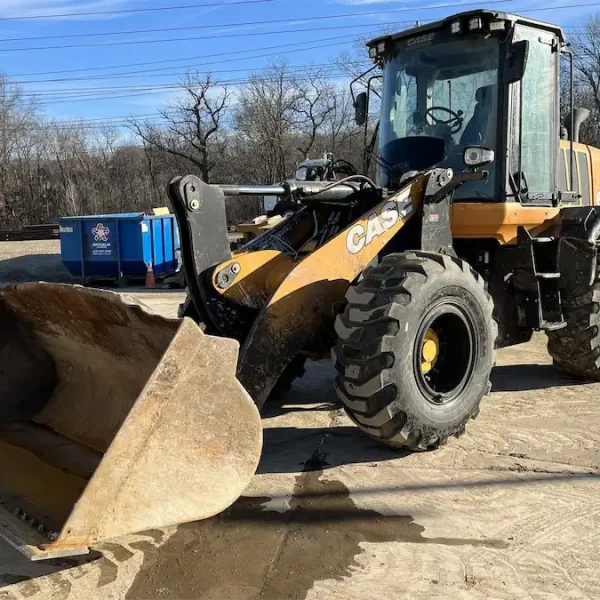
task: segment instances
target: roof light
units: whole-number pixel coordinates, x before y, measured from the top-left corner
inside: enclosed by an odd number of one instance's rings
[[[505,21],[494,21],[490,22],[489,27],[490,31],[501,31],[505,29],[506,25]]]
[[[380,58],[384,56],[386,51],[386,40],[380,40],[375,43],[371,46],[369,46],[369,57],[376,61]]]
[[[472,31],[476,31],[482,29],[482,19],[479,17],[475,17],[469,20],[469,30]]]
[[[460,21],[453,21],[451,25],[451,33],[457,35],[455,34],[460,34],[462,31],[462,22]]]

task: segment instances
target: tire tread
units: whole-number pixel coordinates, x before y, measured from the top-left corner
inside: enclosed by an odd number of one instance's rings
[[[422,431],[416,422],[393,401],[398,397],[391,370],[394,364],[394,337],[402,324],[398,317],[410,304],[417,289],[431,277],[450,270],[463,277],[472,277],[485,294],[490,318],[493,310],[493,301],[485,290],[483,278],[463,260],[445,255],[420,251],[412,251],[407,253],[387,255],[377,266],[366,269],[360,282],[349,289],[346,297],[348,302],[344,313],[337,317],[336,327],[339,337],[338,344],[332,354],[338,374],[336,381],[336,390],[351,420],[368,435],[388,445],[416,450],[430,450],[446,444],[450,436],[459,437],[466,428],[462,424],[453,430],[433,434]],[[479,413],[479,401],[465,420],[474,419]],[[497,336],[497,324],[493,322],[491,334],[495,340]],[[488,393],[492,386],[488,383]]]

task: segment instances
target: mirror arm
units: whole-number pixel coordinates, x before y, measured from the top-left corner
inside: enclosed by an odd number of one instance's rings
[[[356,104],[356,96],[354,92],[354,87],[357,82],[358,82],[378,67],[378,65],[375,65],[366,71],[358,75],[355,79],[351,81],[350,86],[351,97],[353,102],[353,105]]]

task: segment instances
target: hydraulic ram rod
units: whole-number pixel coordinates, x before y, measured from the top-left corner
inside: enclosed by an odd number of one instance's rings
[[[287,196],[295,196],[299,198],[310,198],[311,195],[317,195],[320,200],[342,200],[358,192],[360,188],[358,185],[350,183],[342,183],[338,185],[333,185],[334,182],[327,181],[323,182],[319,181],[288,181],[281,185],[215,185],[223,191],[225,196],[276,196],[280,197]]]
[[[283,186],[257,185],[245,185],[241,186],[233,185],[218,185],[226,196],[263,195],[283,196],[287,194],[289,190]]]

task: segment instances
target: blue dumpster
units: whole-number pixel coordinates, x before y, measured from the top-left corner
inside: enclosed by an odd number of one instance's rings
[[[142,213],[128,213],[77,217],[65,217],[60,220],[61,253],[63,262],[73,277],[79,278],[83,282],[93,280],[112,280],[121,282],[130,279],[145,279],[147,266],[151,261],[155,277],[163,277],[174,273],[178,266],[177,250],[179,246],[179,239],[175,215],[157,216],[149,216]]]

